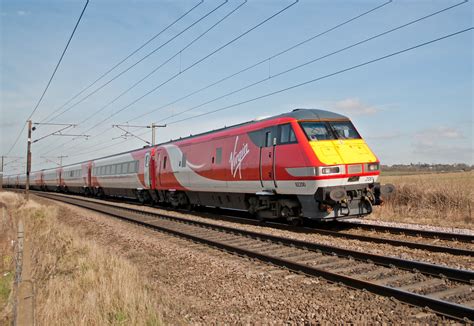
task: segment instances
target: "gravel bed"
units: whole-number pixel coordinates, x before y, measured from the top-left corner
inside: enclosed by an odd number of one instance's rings
[[[311,233],[298,233],[286,230],[281,230],[270,227],[253,225],[249,225],[219,220],[198,216],[191,213],[187,213],[165,210],[148,206],[138,206],[133,204],[114,202],[114,205],[133,208],[156,213],[185,218],[192,220],[231,227],[245,230],[267,234],[316,243],[325,245],[336,246],[341,248],[381,255],[385,255],[389,254],[394,257],[405,259],[416,260],[435,264],[439,264],[455,268],[474,270],[474,264],[473,257],[457,256],[446,253],[425,252],[424,250],[393,246],[386,244],[380,244],[365,242],[357,240],[349,240]],[[103,202],[102,200],[91,198],[86,198],[92,201]],[[437,240],[433,238],[435,244]]]
[[[164,321],[169,324],[194,324],[198,325],[221,324],[339,324],[345,323],[362,324],[447,324],[455,322],[433,314],[420,308],[412,307],[392,299],[330,283],[323,280],[289,272],[285,270],[160,233],[98,214],[87,210],[61,203],[53,203],[45,199],[38,199],[39,202],[60,206],[59,217],[61,222],[71,226],[81,235],[95,241],[109,250],[111,254],[124,256],[142,270],[143,280],[161,297],[164,313]]]
[[[349,222],[370,225],[377,225],[393,227],[410,228],[408,229],[421,230],[442,232],[446,232],[458,234],[473,235],[474,237],[474,229],[457,228],[451,227],[446,227],[436,226],[424,224],[416,224],[406,223],[392,222],[376,220],[367,220],[355,218],[351,219],[344,220]]]
[[[197,216],[192,214],[162,210],[157,208],[143,206],[138,208],[148,211],[160,213],[189,219],[198,221],[202,221],[218,225],[222,225],[251,231],[294,239],[339,247],[347,249],[373,253],[373,254],[384,255],[388,253],[392,256],[404,259],[409,259],[444,265],[456,268],[467,269],[474,269],[474,262],[472,257],[456,256],[445,253],[438,253],[428,252],[418,249],[412,249],[404,247],[398,247],[385,244],[377,244],[365,242],[357,240],[350,240],[338,238],[311,233],[297,233],[285,230],[280,230],[270,227],[250,225],[223,221]],[[121,203],[120,205],[137,208],[137,205],[125,204]]]

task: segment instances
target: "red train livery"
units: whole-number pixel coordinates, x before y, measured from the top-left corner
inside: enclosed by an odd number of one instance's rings
[[[116,196],[136,198],[142,202],[153,202],[188,208],[200,205],[246,210],[262,219],[284,218],[298,224],[303,218],[328,220],[366,215],[372,213],[372,206],[382,203],[382,196],[391,194],[393,186],[381,186],[377,181],[379,174],[379,162],[348,118],[328,111],[309,109],[297,109],[289,113],[237,125],[157,145],[67,166],[57,169],[44,170],[32,173],[32,189],[53,190],[99,196]],[[5,177],[4,185],[22,187],[25,181],[24,175]]]

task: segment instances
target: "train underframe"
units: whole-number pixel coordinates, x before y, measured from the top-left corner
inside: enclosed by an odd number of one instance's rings
[[[89,187],[44,187],[40,190],[74,193],[102,198],[108,196],[135,199],[142,203],[148,203],[166,205],[178,208],[191,209],[198,206],[208,206],[246,211],[261,220],[284,219],[290,223],[296,225],[301,224],[305,219],[329,221],[339,219],[365,216],[371,213],[373,206],[383,204],[382,196],[390,195],[393,191],[393,186],[389,185],[382,186],[378,183],[344,186],[322,187],[318,188],[314,195],[279,195],[272,192],[261,192],[254,194],[234,193],[159,190]]]

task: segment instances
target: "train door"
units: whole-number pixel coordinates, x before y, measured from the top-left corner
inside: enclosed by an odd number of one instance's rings
[[[151,154],[149,151],[145,153],[144,162],[144,180],[146,188],[149,189],[152,183],[152,173],[150,173],[151,159]]]
[[[263,145],[261,149],[260,156],[261,154],[260,163],[260,171],[261,183],[264,189],[271,190],[276,188],[275,171],[275,159],[276,137],[276,128],[269,128],[264,130],[264,134]]]
[[[155,157],[154,161],[155,167],[155,179],[156,187],[160,186],[162,185],[161,176],[162,165],[161,162],[162,155],[162,151],[157,149],[155,153]]]
[[[86,167],[87,174],[86,187],[92,187],[92,164],[93,163],[89,162]]]

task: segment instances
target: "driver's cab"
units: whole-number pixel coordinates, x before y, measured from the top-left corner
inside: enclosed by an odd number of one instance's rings
[[[350,120],[346,119],[336,120],[307,120],[299,121],[299,124],[304,132],[318,160],[327,165],[335,165],[361,163],[371,163],[379,161],[369,148],[356,129]]]

